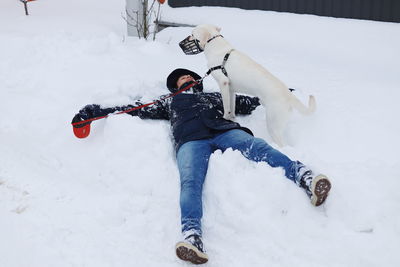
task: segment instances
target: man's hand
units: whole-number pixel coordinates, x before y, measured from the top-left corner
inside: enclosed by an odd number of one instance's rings
[[[90,104],[92,105],[87,105],[79,111],[79,113],[75,115],[77,116],[78,114],[81,120],[86,120],[97,117],[102,115],[101,113],[101,109],[100,105],[94,104]]]
[[[86,138],[90,133],[90,127],[91,121],[86,122],[82,123],[78,123],[80,122],[94,118],[99,116],[101,112],[101,109],[99,105],[88,105],[83,108],[73,117],[72,121],[73,131],[76,137],[81,138]]]
[[[72,120],[72,124],[74,128],[81,128],[86,126],[87,127],[90,125],[91,121],[82,123],[78,123],[80,122],[94,118],[100,116],[101,110],[100,106],[95,104],[91,105],[87,105],[78,112],[80,113],[75,114],[75,115]]]

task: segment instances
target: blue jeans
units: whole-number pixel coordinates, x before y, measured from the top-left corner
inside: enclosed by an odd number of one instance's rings
[[[298,183],[297,171],[304,165],[298,161],[292,161],[285,155],[272,147],[262,139],[256,138],[242,130],[234,129],[217,135],[212,138],[192,141],[183,144],[179,149],[177,153],[177,162],[179,170],[181,187],[180,200],[181,215],[182,233],[195,233],[201,235],[202,201],[202,190],[208,167],[209,158],[212,153],[219,149],[223,151],[229,148],[239,151],[248,159],[258,162],[266,162],[273,167],[280,167],[284,169],[286,178]]]

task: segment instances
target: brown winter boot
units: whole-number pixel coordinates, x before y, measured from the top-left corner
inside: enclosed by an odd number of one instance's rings
[[[176,245],[176,253],[177,255],[181,260],[188,261],[194,264],[202,264],[207,262],[208,261],[208,257],[205,253],[205,252],[202,241],[200,236],[198,235],[193,234],[184,239],[184,241],[178,242]]]
[[[311,204],[315,206],[319,206],[324,203],[326,199],[331,188],[331,184],[329,180],[325,175],[321,174],[314,176],[311,170],[307,170],[302,176],[300,182],[300,186],[304,189],[311,200]]]

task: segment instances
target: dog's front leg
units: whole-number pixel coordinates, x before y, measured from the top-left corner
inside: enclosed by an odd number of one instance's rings
[[[230,109],[232,108],[232,92],[230,91],[229,80],[228,78],[224,78],[220,80],[219,81],[219,85],[223,102],[224,114],[223,118],[229,120],[234,118],[234,110]]]
[[[235,116],[235,112],[236,108],[235,110],[236,100],[236,95],[234,91],[233,92],[232,87],[230,87],[230,98],[231,96],[230,105],[230,109],[232,112],[232,118],[236,117]]]

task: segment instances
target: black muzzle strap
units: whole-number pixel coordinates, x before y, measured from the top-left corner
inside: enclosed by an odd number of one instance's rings
[[[211,38],[207,41],[207,43],[211,42],[213,40],[218,37],[222,37],[222,38],[224,37],[220,34],[221,35],[217,35]]]

